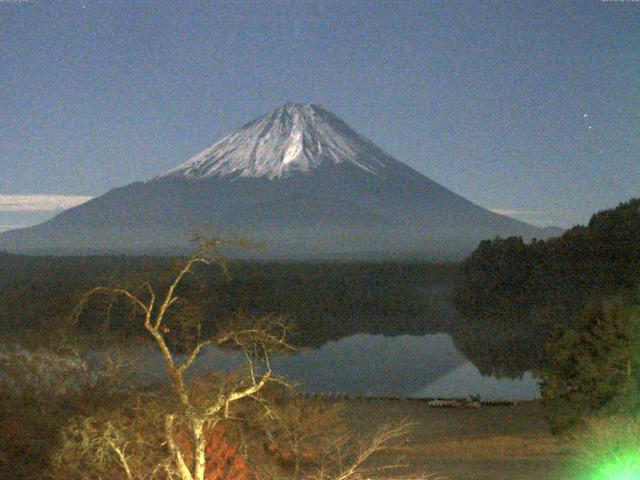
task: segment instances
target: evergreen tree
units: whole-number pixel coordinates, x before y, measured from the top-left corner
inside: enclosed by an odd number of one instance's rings
[[[559,327],[547,346],[549,365],[542,372],[542,392],[548,416],[554,431],[560,431],[578,424],[585,417],[599,414],[634,413],[640,410],[640,310],[638,302],[618,295],[599,303],[590,303],[573,323]]]

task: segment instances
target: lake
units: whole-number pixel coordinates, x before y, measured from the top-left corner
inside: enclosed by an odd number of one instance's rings
[[[316,349],[309,349],[286,355],[273,356],[272,363],[274,372],[297,384],[300,391],[308,393],[336,394],[341,393],[350,396],[390,396],[408,398],[441,397],[464,397],[477,394],[484,400],[508,399],[513,400],[529,400],[541,397],[537,381],[530,372],[525,372],[520,379],[507,379],[481,375],[477,368],[458,351],[447,333],[440,334],[387,336],[367,334],[355,334],[336,341],[331,341]],[[192,367],[191,374],[196,375],[216,370],[228,371],[243,366],[244,358],[240,353],[214,347],[206,349]],[[136,377],[159,380],[163,377],[163,361],[159,353],[150,346],[136,348],[140,356]]]

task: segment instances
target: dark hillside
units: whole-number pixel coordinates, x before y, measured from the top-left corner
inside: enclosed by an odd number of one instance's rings
[[[445,331],[448,327],[447,320],[439,309],[445,296],[453,289],[458,267],[453,264],[408,263],[353,263],[331,262],[281,263],[233,262],[230,267],[231,279],[224,279],[218,270],[204,268],[186,281],[180,295],[198,308],[207,328],[215,328],[240,316],[275,314],[290,318],[292,325],[292,339],[299,345],[311,346],[359,332],[390,334],[408,333],[421,334]],[[40,257],[0,255],[0,326],[7,331],[48,329],[66,317],[84,292],[97,285],[125,285],[135,289],[150,278],[159,286],[165,285],[176,262],[170,258],[112,256],[82,257]],[[131,326],[137,324],[124,305],[117,304],[111,307],[110,328],[128,335],[136,335]],[[104,319],[108,303],[106,298],[104,304],[94,306],[95,310],[83,319],[82,325],[90,331],[98,328],[96,318]]]
[[[506,350],[491,348],[491,342],[478,341],[479,338],[512,338],[513,356],[521,361],[510,362],[510,355],[500,359],[497,369],[519,371],[540,366],[544,362],[543,346],[555,325],[569,322],[589,302],[635,288],[640,281],[640,199],[633,199],[609,210],[602,211],[594,215],[587,226],[576,226],[557,238],[526,243],[519,237],[483,241],[462,266],[460,283],[456,296],[456,303],[468,322],[463,335],[458,335],[459,346],[479,366],[485,365],[484,371],[496,370],[496,356],[504,355]]]

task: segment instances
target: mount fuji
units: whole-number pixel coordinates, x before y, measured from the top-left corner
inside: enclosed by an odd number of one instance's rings
[[[190,230],[205,229],[221,235],[249,237],[266,244],[266,249],[259,255],[293,258],[356,256],[423,255],[434,257],[466,255],[483,239],[501,236],[545,237],[545,230],[493,213],[463,198],[395,159],[354,130],[332,113],[319,106],[288,103],[242,127],[185,162],[151,179],[114,189],[83,204],[65,211],[43,224],[0,234],[0,249],[26,253],[156,253],[187,251]]]

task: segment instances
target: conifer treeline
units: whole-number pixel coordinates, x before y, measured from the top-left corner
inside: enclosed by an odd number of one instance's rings
[[[217,328],[237,316],[280,315],[290,318],[292,323],[291,341],[301,346],[317,346],[329,340],[360,332],[390,334],[425,334],[445,329],[433,311],[432,300],[424,291],[431,286],[453,288],[458,266],[450,264],[408,263],[347,263],[341,262],[287,263],[231,262],[229,279],[224,279],[216,269],[201,268],[196,275],[186,279],[179,293],[192,312],[180,312],[180,305],[175,306],[177,313],[202,315],[204,328]],[[7,331],[47,329],[66,317],[83,294],[96,285],[126,286],[133,289],[141,288],[145,279],[138,272],[144,272],[154,279],[155,286],[160,288],[170,280],[176,259],[171,258],[102,256],[92,257],[37,257],[0,255],[0,329]],[[110,305],[106,297],[103,302],[92,302],[92,308],[83,317],[81,326],[90,331],[99,327],[96,319],[104,320],[108,308],[110,313],[109,328],[115,332],[137,336],[140,323],[132,318],[125,301]]]
[[[519,237],[483,241],[461,267],[461,277],[456,296],[456,303],[473,330],[474,325],[480,335],[489,331],[497,338],[513,337],[517,345],[509,366],[517,372],[523,369],[542,367],[545,361],[544,345],[555,326],[569,323],[577,319],[587,303],[601,301],[608,297],[633,290],[640,282],[640,199],[633,199],[612,209],[599,212],[593,216],[587,226],[577,226],[567,231],[560,237],[527,244]],[[506,352],[505,348],[492,350],[490,343],[477,342],[476,348],[468,345],[465,352],[476,362],[486,365],[507,364],[510,358],[495,359],[490,357]]]

